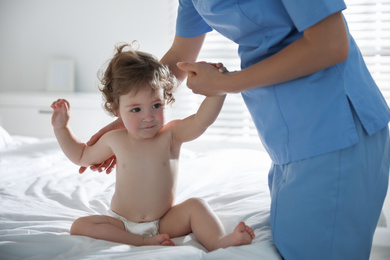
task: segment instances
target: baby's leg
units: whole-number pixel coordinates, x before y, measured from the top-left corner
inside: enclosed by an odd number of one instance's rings
[[[160,233],[166,233],[172,237],[182,236],[193,232],[198,241],[210,251],[231,246],[250,244],[254,236],[253,230],[242,222],[237,226],[231,234],[227,235],[221,222],[209,206],[204,200],[197,198],[192,198],[171,208],[165,216],[160,220]]]
[[[78,235],[91,237],[96,239],[100,239],[108,241],[132,245],[138,246],[145,245],[174,245],[167,234],[161,234],[151,237],[143,237],[139,235],[133,234],[126,231],[125,230],[123,222],[120,220],[109,216],[97,215],[78,218],[73,224],[70,231],[71,235]]]

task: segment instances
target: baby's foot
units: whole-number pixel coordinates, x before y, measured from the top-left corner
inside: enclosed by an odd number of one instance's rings
[[[143,241],[144,241],[144,245],[156,245],[169,246],[173,246],[175,245],[171,239],[170,241],[169,235],[165,234],[159,234],[152,237],[145,237]]]
[[[254,238],[255,236],[253,230],[243,222],[240,222],[233,231],[232,233],[226,236],[219,241],[218,249],[219,248],[224,248],[232,246],[236,246],[250,244]]]

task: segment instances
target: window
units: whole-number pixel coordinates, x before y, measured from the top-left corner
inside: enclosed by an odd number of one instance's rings
[[[346,3],[348,8],[343,12],[348,22],[351,33],[359,46],[369,69],[386,99],[390,105],[390,0],[347,0]],[[220,115],[217,120],[207,131],[204,136],[218,141],[237,142],[243,142],[259,144],[259,138],[248,111],[242,99],[240,94],[229,94]],[[201,53],[198,60],[203,60],[213,62],[221,62],[231,71],[240,69],[236,43],[235,44],[212,30],[207,36]],[[184,86],[179,89],[177,95],[174,117],[181,118],[195,112],[204,96],[195,95]]]
[[[347,8],[344,12],[347,21],[352,35],[360,48],[366,63],[371,73],[386,99],[388,104],[390,104],[390,0],[346,0]]]

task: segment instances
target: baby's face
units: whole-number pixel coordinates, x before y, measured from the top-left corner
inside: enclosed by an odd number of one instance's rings
[[[131,92],[127,94],[120,96],[119,101],[119,114],[127,130],[136,138],[142,139],[147,138],[151,138],[155,136],[164,124],[164,114],[165,102],[162,91],[155,91],[148,86],[145,90],[140,90],[135,94]]]

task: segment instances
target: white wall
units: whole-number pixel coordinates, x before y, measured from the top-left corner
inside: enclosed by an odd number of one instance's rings
[[[0,92],[16,90],[41,91],[45,90],[47,66],[48,61],[53,58],[72,58],[75,62],[75,89],[79,92],[92,92],[97,90],[97,72],[112,54],[115,44],[119,42],[131,42],[136,39],[140,44],[140,50],[149,52],[160,58],[170,46],[174,33],[174,17],[176,13],[175,1],[167,0],[11,0],[0,0]]]

